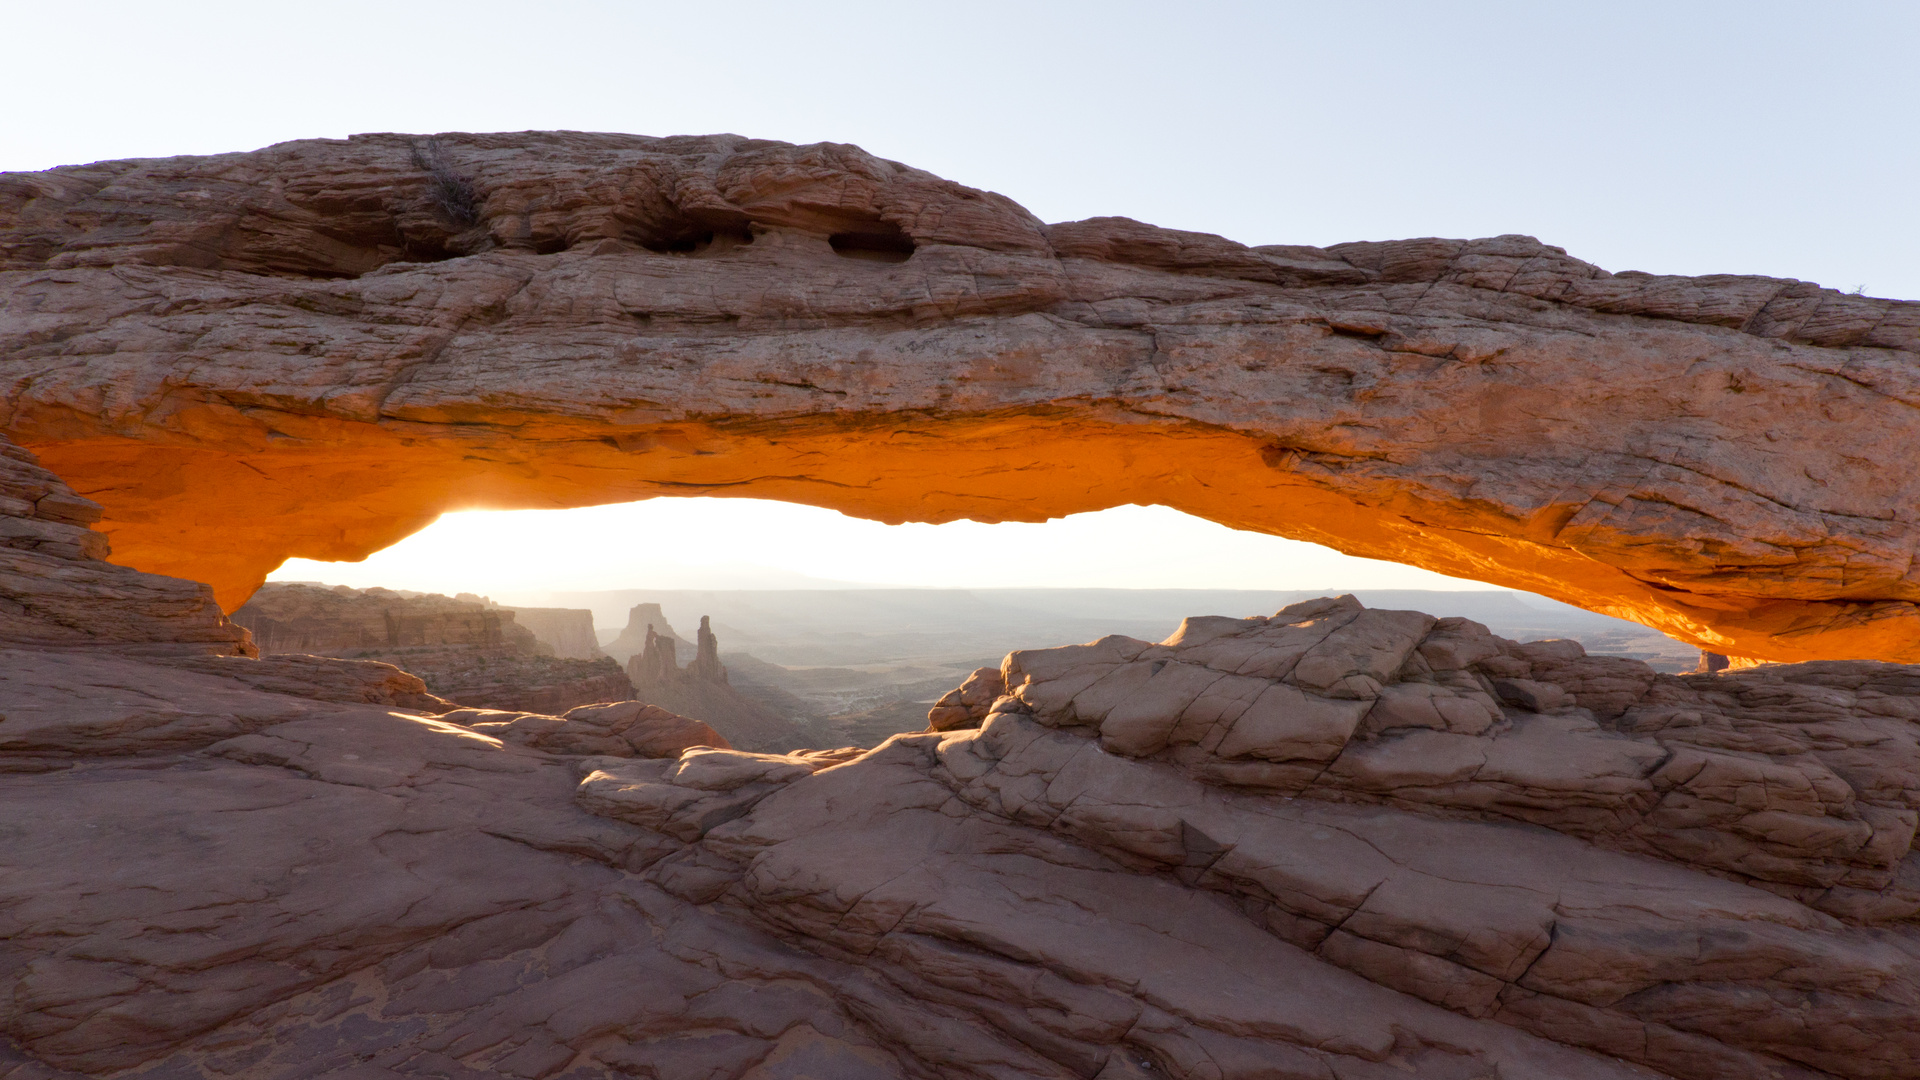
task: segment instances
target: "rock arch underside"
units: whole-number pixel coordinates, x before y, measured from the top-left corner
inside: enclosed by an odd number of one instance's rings
[[[1227,524],[1543,593],[1734,655],[1782,661],[1828,658],[1920,659],[1915,507],[1920,490],[1920,304],[1854,296],[1778,278],[1613,275],[1527,237],[1258,247],[1111,218],[1047,226],[1010,201],[836,144],[801,147],[755,140],[529,133],[307,141],[225,156],[103,163],[0,179],[0,426],[106,510],[102,526],[125,565],[211,583],[230,611],[285,557],[362,558],[456,507],[565,507],[670,494],[735,494],[808,502],[887,521],[1033,520],[1132,502],[1164,504]]]
[[[1920,1080],[1920,664],[1912,604],[1915,306],[1770,279],[1610,275],[1526,237],[1257,248],[1113,218],[1045,226],[1013,204],[841,146],[535,133],[310,141],[222,157],[110,163],[0,179],[0,1080],[826,1080]],[[889,519],[1022,519],[1139,501],[1548,593],[1768,663],[1676,676],[1566,640],[1511,642],[1470,620],[1320,597],[1265,614],[1195,612],[1164,638],[1012,650],[937,700],[926,725],[871,745],[750,754],[727,744],[741,732],[643,700],[464,708],[387,662],[271,652],[226,616],[284,556],[363,556],[455,506],[562,506],[683,493],[777,496]],[[476,598],[424,597],[440,628],[505,620]],[[699,673],[724,683],[724,656],[703,621]],[[367,600],[293,586],[309,604]]]

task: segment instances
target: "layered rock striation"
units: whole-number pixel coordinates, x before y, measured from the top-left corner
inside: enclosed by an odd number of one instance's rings
[[[311,654],[380,661],[417,674],[432,692],[460,705],[557,715],[583,704],[629,700],[634,688],[617,666],[603,656],[592,659],[556,657],[552,646],[517,621],[518,613],[467,593],[451,598],[441,595],[276,582],[267,584],[233,615],[234,622],[249,629],[264,654]],[[569,626],[577,633],[581,615],[590,620],[590,612],[531,608],[542,627]]]
[[[1033,520],[1126,503],[1165,504],[1218,521],[1537,592],[1642,622],[1720,653],[1761,659],[1920,659],[1916,530],[1920,306],[1763,277],[1613,274],[1526,237],[1258,247],[1111,218],[1047,225],[1010,201],[839,145],[796,146],[739,138],[523,133],[298,141],[247,154],[106,163],[0,177],[0,424],[106,510],[102,525],[129,566],[210,581],[231,609],[284,557],[360,558],[456,507],[569,506],[670,494],[734,494],[809,502],[884,520]]]
[[[213,669],[272,662],[207,656],[203,672],[73,650],[18,650],[0,658],[0,966],[14,986],[0,1001],[0,1078],[191,1075],[541,1078],[1226,1080],[1552,1077],[1556,1080],[1896,1080],[1920,1075],[1920,894],[1912,870],[1920,670],[1881,663],[1813,663],[1674,677],[1558,642],[1511,643],[1467,622],[1330,598],[1254,619],[1193,618],[1161,644],[1121,638],[1015,654],[970,678],[950,730],[895,736],[877,748],[762,755],[728,749],[695,722],[637,703],[579,708],[564,718],[465,710],[430,718],[370,703],[319,700]],[[104,738],[83,711],[118,701],[132,684],[172,709],[172,720]],[[42,735],[62,730],[72,750],[61,757],[4,739],[34,707]]]
[[[517,612],[492,606],[477,598],[465,599],[390,590],[275,582],[266,584],[233,614],[233,621],[247,628],[262,651],[323,654],[449,646],[503,647],[529,653],[541,651],[537,635],[517,622]]]
[[[1787,896],[1818,910],[1868,924],[1920,919],[1920,857],[1912,853],[1920,806],[1920,679],[1910,667],[1864,662],[1767,666],[1710,676],[1661,676],[1637,661],[1587,655],[1576,641],[1518,643],[1496,637],[1472,620],[1364,608],[1349,596],[1296,604],[1267,619],[1191,618],[1163,644],[1113,637],[1087,645],[1013,653],[999,672],[978,671],[967,684],[1003,693],[956,724],[951,703],[935,706],[932,728],[980,727],[1003,715],[1090,737],[1106,752],[1162,762],[1201,783],[1241,790],[1536,824],[1606,847],[1679,861]]]
[[[1190,619],[1164,644],[1120,639],[1010,655],[999,673],[1003,691],[971,726],[896,738],[856,762],[831,769],[790,757],[691,752],[676,762],[605,763],[580,785],[580,805],[689,844],[646,871],[665,890],[879,973],[900,989],[971,1013],[1031,1054],[1007,1075],[1107,1076],[1114,1049],[1177,1076],[1349,1076],[1387,1059],[1412,1076],[1607,1075],[1597,1061],[1533,1056],[1533,1043],[1501,1041],[1499,1027],[1687,1079],[1920,1076],[1912,1003],[1920,986],[1920,860],[1912,853],[1920,771],[1920,674],[1883,663],[1805,664],[1707,676],[1659,676],[1638,662],[1584,655],[1574,642],[1510,643],[1465,620],[1368,609],[1342,597],[1296,605],[1268,619]],[[973,1038],[948,1051],[987,1076],[1005,1044]]]
[[[229,622],[206,585],[136,571],[106,562],[111,550],[106,537],[90,528],[101,516],[100,506],[80,496],[32,455],[0,433],[0,645],[106,648],[118,653],[197,655],[258,655],[245,628]]]

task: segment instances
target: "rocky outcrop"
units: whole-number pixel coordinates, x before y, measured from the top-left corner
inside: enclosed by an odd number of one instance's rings
[[[991,707],[1005,694],[1005,679],[1000,669],[983,667],[975,670],[961,685],[941,696],[928,714],[928,731],[945,731],[979,726],[988,717]]]
[[[302,1076],[924,1080],[1552,1077],[1556,1080],[1899,1080],[1920,1075],[1920,931],[1911,856],[1920,668],[1835,661],[1673,677],[1559,642],[1510,643],[1464,620],[1368,609],[1335,597],[1256,619],[1192,618],[1162,644],[1120,639],[1009,654],[979,726],[898,736],[873,749],[761,755],[688,742],[697,726],[633,702],[544,717],[466,710],[428,718],[373,704],[317,701],[219,672],[275,662],[203,657],[204,671],[82,651],[13,650],[0,658],[0,972],[0,1078]]]
[[[105,647],[120,653],[196,655],[256,655],[246,630],[229,622],[206,585],[135,571],[106,562],[110,552],[106,538],[89,527],[100,518],[100,506],[75,494],[67,484],[0,432],[0,645]]]
[[[729,681],[726,669],[719,659],[717,637],[711,628],[709,616],[702,615],[697,631],[696,640],[696,653],[687,670],[688,678],[709,683],[725,684]]]
[[[535,712],[558,715],[579,705],[629,700],[635,692],[626,675],[610,659],[586,660],[563,659],[501,647],[446,647],[369,652],[356,654],[380,659],[418,674],[430,690],[462,705],[478,708]]]
[[[575,707],[561,716],[468,709],[446,713],[441,718],[509,742],[557,753],[622,757],[675,758],[692,747],[731,749],[730,744],[708,725],[638,701],[618,701]]]
[[[1681,861],[1860,922],[1920,919],[1920,858],[1911,856],[1920,809],[1920,676],[1911,668],[1865,662],[1768,666],[1714,676],[1663,676],[1632,660],[1587,656],[1576,641],[1510,643],[1468,620],[1369,609],[1343,597],[1297,604],[1265,619],[1190,618],[1163,644],[1113,637],[1087,645],[1011,654],[1000,673],[1007,691],[984,711],[1091,737],[1108,753],[1157,761],[1210,786],[1542,825],[1604,847]]]
[[[387,663],[295,654],[278,654],[244,661],[226,657],[185,657],[169,659],[167,665],[176,669],[214,675],[260,690],[329,702],[385,705],[433,714],[445,713],[455,708],[455,703],[431,693],[421,678]]]
[[[678,664],[675,638],[661,635],[649,625],[640,652],[630,658],[627,665],[628,676],[639,686],[644,686],[650,690],[657,690],[686,676]]]
[[[1615,275],[1527,237],[1258,247],[1111,218],[1047,226],[1010,201],[836,144],[798,147],[749,139],[525,133],[305,141],[219,157],[109,162],[0,179],[0,424],[106,509],[103,525],[130,566],[207,580],[234,607],[285,557],[360,558],[460,505],[555,506],[707,493],[800,500],[885,520],[1034,520],[1124,503],[1165,504],[1225,523],[1537,592],[1648,624],[1714,651],[1753,659],[1920,658],[1916,529],[1920,307],[1766,277]]]
[[[734,688],[718,655],[718,643],[707,616],[702,617],[696,636],[695,656],[685,668],[678,666],[676,639],[661,618],[663,632],[654,628],[649,617],[659,609],[654,604],[636,606],[630,627],[648,617],[642,649],[629,659],[626,670],[636,698],[700,720],[724,735],[732,746],[751,751],[790,751],[808,746],[814,736],[776,708]]]

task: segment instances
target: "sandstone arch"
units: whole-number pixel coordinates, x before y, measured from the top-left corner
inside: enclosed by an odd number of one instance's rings
[[[668,494],[738,494],[809,502],[884,520],[1031,520],[1130,502],[1162,503],[1225,523],[1545,593],[1734,654],[1778,660],[1854,657],[1920,662],[1915,506],[1920,490],[1920,306],[1758,277],[1613,275],[1525,237],[1256,248],[1114,218],[1047,226],[1012,202],[844,147],[745,140],[525,133],[295,142],[248,154],[107,163],[0,177],[0,426],[103,508],[117,561],[210,583],[231,610],[285,557],[362,558],[456,507],[566,507]]]

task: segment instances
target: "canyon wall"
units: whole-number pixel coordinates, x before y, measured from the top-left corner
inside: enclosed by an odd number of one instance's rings
[[[595,659],[605,655],[599,647],[591,610],[584,609],[515,607],[502,608],[512,614],[517,624],[527,629],[557,657],[573,659]]]
[[[249,629],[263,654],[309,654],[380,661],[416,674],[432,692],[463,706],[560,714],[580,705],[630,699],[633,686],[611,660],[560,657],[529,628],[517,624],[518,613],[468,593],[451,598],[445,595],[274,582],[265,584],[233,616],[234,623]],[[582,619],[590,620],[590,612],[531,609],[549,630],[557,626],[577,637]]]
[[[516,623],[516,613],[474,600],[462,600],[435,594],[404,593],[381,588],[365,590],[294,583],[267,583],[231,616],[235,623],[248,628],[261,651],[339,655],[357,651],[433,646],[505,647],[526,652],[538,651],[535,634]]]
[[[207,581],[231,610],[284,558],[359,559],[455,508],[574,506],[668,495],[737,495],[803,501],[885,521],[1029,521],[1127,503],[1163,504],[1224,523],[1554,596],[1735,656],[1787,661],[1847,657],[1920,660],[1920,577],[1913,506],[1920,505],[1920,307],[1771,278],[1610,273],[1526,236],[1257,247],[1110,218],[1048,226],[1009,200],[835,144],[800,147],[751,139],[521,133],[307,140],[240,155],[105,163],[0,177],[0,425],[103,508],[102,528],[127,566]]]

